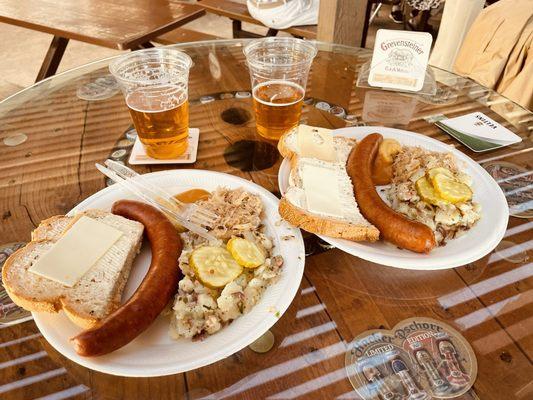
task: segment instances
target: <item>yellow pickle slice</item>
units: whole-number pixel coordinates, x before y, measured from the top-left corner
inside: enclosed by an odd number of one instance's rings
[[[189,258],[190,265],[193,269],[198,280],[204,285],[213,289],[221,288],[237,278],[243,272],[243,267],[234,259],[229,251],[222,247],[210,246],[203,246],[193,251]]]

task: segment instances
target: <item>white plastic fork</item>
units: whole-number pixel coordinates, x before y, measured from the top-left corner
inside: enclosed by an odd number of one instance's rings
[[[220,241],[200,224],[194,222],[193,220],[185,218],[176,209],[170,208],[168,203],[164,203],[161,198],[155,197],[144,192],[145,190],[150,191],[143,186],[139,186],[135,181],[138,179],[125,179],[114,171],[96,162],[95,167],[106,176],[143,200],[166,214],[168,218],[175,220],[180,225],[206,239],[211,242],[216,243]],[[158,188],[155,193],[160,192]]]
[[[163,189],[152,184],[141,175],[135,171],[128,167],[115,161],[109,159],[105,161],[105,165],[123,179],[129,180],[143,191],[147,192],[156,200],[163,201],[163,204],[172,209],[176,208],[181,217],[190,222],[212,229],[219,218],[218,215],[194,203],[190,204],[184,203],[176,199],[174,196]]]

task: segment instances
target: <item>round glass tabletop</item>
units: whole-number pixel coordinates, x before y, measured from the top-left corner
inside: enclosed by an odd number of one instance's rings
[[[274,345],[267,353],[258,353],[248,347],[220,362],[182,374],[157,378],[122,378],[91,371],[64,358],[43,339],[32,320],[16,309],[2,292],[0,339],[0,395],[4,399],[125,398],[129,399],[174,398],[276,398],[358,399],[345,372],[345,354],[352,339],[368,329],[391,329],[405,318],[432,318],[446,323],[461,333],[472,346],[478,363],[477,381],[464,398],[500,399],[507,398],[525,399],[531,396],[533,344],[533,266],[531,262],[533,202],[532,146],[533,114],[500,95],[468,79],[432,67],[432,73],[438,85],[436,95],[411,95],[356,86],[359,68],[372,57],[368,50],[318,43],[319,51],[310,73],[301,122],[330,129],[351,126],[383,126],[399,128],[427,135],[457,148],[482,165],[503,188],[512,215],[504,239],[491,254],[467,266],[441,271],[417,271],[399,270],[367,262],[330,247],[312,235],[306,235],[307,263],[300,291],[289,309],[272,329]],[[0,103],[0,263],[30,238],[31,231],[45,218],[65,213],[87,197],[110,184],[93,166],[109,158],[127,163],[136,136],[125,102],[108,70],[109,58],[54,76],[16,94]],[[195,164],[134,166],[141,173],[172,168],[192,168],[219,171],[244,177],[279,195],[277,173],[282,160],[274,144],[256,135],[251,98],[249,76],[242,51],[245,40],[221,40],[172,46],[187,52],[193,60],[189,84],[190,126],[200,130],[198,154]],[[462,115],[479,110],[523,138],[518,144],[483,153],[475,153],[439,129],[434,122],[442,118]]]

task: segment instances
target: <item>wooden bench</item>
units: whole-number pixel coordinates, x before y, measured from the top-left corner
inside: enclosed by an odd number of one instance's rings
[[[178,28],[169,32],[154,39],[153,42],[165,45],[169,45],[178,43],[182,43],[199,41],[220,39],[220,37],[187,29],[183,28]]]
[[[195,4],[202,7],[208,12],[218,15],[227,17],[231,19],[233,24],[233,38],[251,38],[260,37],[262,36],[246,31],[242,30],[242,22],[250,23],[255,25],[264,26],[262,23],[252,17],[249,13],[246,4],[237,3],[230,0],[202,0]],[[281,30],[287,32],[296,37],[311,39],[316,39],[317,33],[317,26],[308,25],[310,26],[296,26]],[[268,31],[266,36],[275,36],[278,32],[278,30],[270,28]]]

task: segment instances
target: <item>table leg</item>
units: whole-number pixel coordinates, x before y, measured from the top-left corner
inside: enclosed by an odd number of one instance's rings
[[[36,83],[55,74],[63,55],[69,40],[69,39],[57,36],[54,36],[42,64],[36,79]]]
[[[155,47],[153,43],[149,41],[147,42],[138,44],[138,45],[132,47],[131,49],[132,51],[134,50],[147,49]]]

